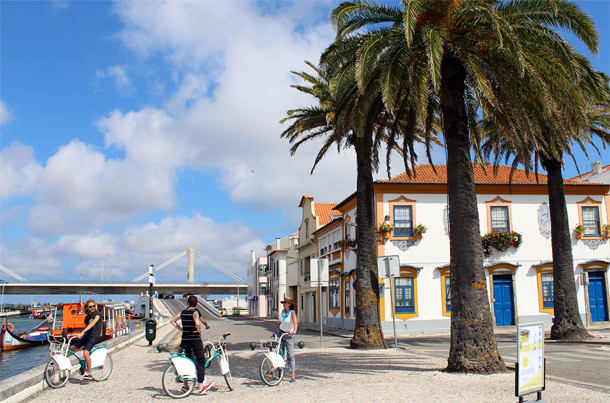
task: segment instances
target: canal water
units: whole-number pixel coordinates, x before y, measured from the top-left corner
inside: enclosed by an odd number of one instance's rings
[[[45,364],[49,361],[50,357],[48,344],[5,352],[0,352],[0,381],[22,373],[39,366]],[[39,324],[41,320],[30,319],[29,316],[14,316],[9,318],[9,323],[12,323],[15,329],[15,333],[30,331]],[[132,331],[135,327],[136,320],[132,320],[128,322]]]

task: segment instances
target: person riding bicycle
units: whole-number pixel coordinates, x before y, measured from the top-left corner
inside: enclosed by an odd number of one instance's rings
[[[92,379],[91,374],[91,359],[90,354],[93,346],[102,340],[103,324],[101,314],[97,309],[96,300],[90,299],[85,304],[85,309],[87,313],[84,321],[85,327],[81,333],[77,335],[78,338],[72,346],[70,346],[70,350],[77,352],[84,349],[84,358],[87,365],[87,370],[83,375],[83,379]]]
[[[196,307],[198,302],[197,297],[192,294],[187,301],[188,307],[173,317],[170,321],[172,325],[182,332],[182,339],[180,347],[184,349],[186,355],[191,357],[195,356],[197,371],[197,380],[201,387],[199,394],[204,394],[213,386],[211,382],[205,382],[205,353],[201,336],[201,327],[202,323],[208,330],[210,327]],[[176,322],[181,319],[182,327]],[[188,387],[185,382],[186,389]]]
[[[275,333],[278,338],[283,334],[288,333],[283,339],[287,354],[287,363],[291,373],[291,378],[290,382],[295,382],[295,371],[296,367],[295,363],[294,346],[294,335],[296,334],[298,327],[298,319],[296,313],[296,303],[291,297],[285,297],[281,303],[283,304],[284,308],[281,314],[280,323],[279,323]]]

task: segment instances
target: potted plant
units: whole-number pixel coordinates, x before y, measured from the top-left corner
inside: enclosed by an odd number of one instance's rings
[[[421,239],[423,236],[423,232],[424,234],[427,230],[427,227],[420,223],[421,224],[419,224],[413,228],[413,232],[417,239]]]
[[[500,252],[505,252],[510,247],[518,248],[522,242],[522,234],[517,232],[500,231],[494,230],[481,237],[484,257],[489,257],[492,253],[492,247]]]
[[[604,236],[606,239],[610,239],[610,223],[607,224],[603,226]]]
[[[390,235],[390,233],[393,229],[394,227],[390,224],[388,222],[385,222],[380,226],[379,231],[381,233],[382,233],[385,239],[388,239]]]
[[[577,239],[582,239],[585,231],[585,227],[581,224],[578,224],[575,228],[574,230],[576,238]]]

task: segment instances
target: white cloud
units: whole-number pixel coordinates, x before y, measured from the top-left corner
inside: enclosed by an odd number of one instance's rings
[[[119,92],[124,95],[128,95],[132,93],[133,89],[127,71],[127,66],[123,65],[117,65],[113,66],[109,66],[106,71],[98,70],[95,73],[95,80],[94,85],[98,90],[103,80],[107,78],[113,80],[115,86]]]
[[[237,223],[220,224],[209,218],[195,212],[190,216],[169,216],[156,223],[150,222],[140,226],[132,225],[125,231],[100,232],[95,230],[83,235],[64,235],[53,241],[46,241],[41,238],[31,238],[24,240],[9,248],[3,247],[2,252],[4,265],[27,279],[37,278],[52,279],[78,279],[82,269],[84,279],[101,279],[101,271],[109,268],[104,277],[111,281],[130,281],[147,271],[148,265],[153,264],[158,266],[173,258],[186,250],[190,244],[195,245],[198,251],[238,276],[245,279],[247,263],[250,259],[250,251],[255,250],[258,256],[265,245],[252,230],[243,224]],[[200,258],[195,261],[195,281],[200,282],[232,282],[231,278]],[[186,281],[187,258],[183,257],[159,271],[158,282]],[[72,262],[81,262],[73,267]]]
[[[35,191],[37,179],[43,168],[35,161],[33,148],[18,142],[14,142],[0,151],[0,188],[0,196],[2,200],[6,200],[16,197],[28,196]]]
[[[8,107],[6,103],[4,101],[0,100],[0,125],[8,122],[13,119],[13,113],[12,109]]]

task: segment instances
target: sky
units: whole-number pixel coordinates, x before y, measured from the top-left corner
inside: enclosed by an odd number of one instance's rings
[[[288,110],[313,104],[313,100],[289,86],[303,83],[290,72],[307,70],[304,60],[315,62],[334,37],[327,16],[338,1],[85,1],[0,1],[0,264],[30,281],[66,281],[97,280],[112,281],[130,281],[147,271],[150,264],[158,266],[193,246],[201,253],[245,280],[252,249],[259,258],[267,244],[298,230],[301,217],[300,200],[303,195],[312,195],[317,202],[340,202],[355,191],[356,164],[353,152],[329,153],[310,176],[319,143],[306,144],[291,157],[287,140],[279,138],[286,126],[279,123]],[[587,53],[597,69],[610,74],[610,1],[578,1],[593,18],[600,34],[602,48],[596,57]],[[195,282],[228,282],[233,280],[199,258],[195,263]],[[186,281],[186,257],[157,272],[157,282]],[[590,162],[601,158],[594,153],[589,160],[579,151],[576,160],[581,173],[590,170]],[[577,176],[575,164],[568,160],[563,177]],[[435,163],[444,164],[444,153],[439,148],[434,155]],[[610,152],[603,150],[602,165],[610,165]],[[14,281],[10,276],[0,272],[0,279]],[[376,178],[388,177],[384,170]]]

